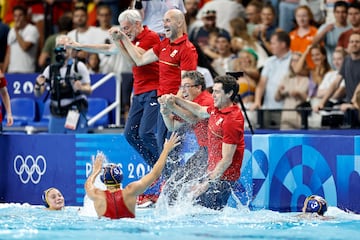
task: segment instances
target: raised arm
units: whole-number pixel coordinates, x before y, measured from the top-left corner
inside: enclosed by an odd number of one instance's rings
[[[143,193],[155,180],[159,178],[166,163],[167,158],[172,149],[179,145],[180,143],[180,137],[176,134],[178,133],[173,132],[169,139],[166,139],[165,141],[163,150],[159,158],[153,168],[149,173],[139,180],[128,185],[124,190],[125,191],[129,194],[135,196],[137,196]]]
[[[134,62],[136,66],[141,66],[154,62],[158,60],[158,58],[155,54],[152,48],[144,52],[141,52],[137,50],[138,48],[134,45],[132,43],[128,37],[127,36],[127,35],[120,31],[115,31],[113,32],[112,33],[112,37],[114,42],[118,40],[120,40],[129,55]]]
[[[98,197],[101,191],[101,190],[95,187],[94,183],[96,178],[100,173],[102,169],[103,162],[105,158],[105,157],[102,153],[98,153],[93,164],[93,167],[92,172],[85,182],[85,189],[86,193],[90,199],[94,200],[95,199]]]

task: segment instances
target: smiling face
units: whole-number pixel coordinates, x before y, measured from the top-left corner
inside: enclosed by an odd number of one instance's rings
[[[140,33],[141,29],[141,23],[139,22],[132,23],[129,21],[125,20],[120,22],[120,27],[121,31],[122,31],[128,36],[131,41],[135,41],[134,40],[139,33]]]
[[[219,109],[221,109],[229,105],[230,101],[230,95],[232,94],[226,94],[223,88],[223,84],[221,83],[215,83],[213,87],[213,91],[212,95],[214,100],[214,106],[218,108]]]
[[[50,190],[46,192],[46,201],[49,206],[49,210],[61,210],[64,206],[64,198],[60,191],[59,190],[55,188],[51,188]]]
[[[324,61],[326,57],[327,56],[324,56],[321,52],[319,48],[315,48],[311,49],[311,57],[313,61],[316,66],[321,66]]]
[[[195,81],[190,78],[189,78],[186,77],[181,80],[181,88],[180,86],[181,93],[183,98],[187,100],[192,101],[201,93],[201,86],[199,85],[195,85]]]

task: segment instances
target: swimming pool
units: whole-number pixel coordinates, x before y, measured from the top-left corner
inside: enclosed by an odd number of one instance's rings
[[[181,239],[191,240],[220,239],[357,239],[360,223],[360,216],[346,213],[331,206],[326,214],[336,217],[332,220],[327,221],[317,220],[308,220],[298,219],[295,213],[280,213],[268,210],[250,211],[245,207],[238,209],[228,207],[221,212],[211,210],[198,207],[188,207],[180,206],[169,209],[154,208],[150,209],[137,209],[137,219],[128,219],[112,220],[103,218],[99,220],[89,212],[79,211],[79,207],[67,207],[62,211],[47,211],[41,206],[33,206],[26,204],[0,204],[0,239],[95,239],[107,240],[118,239],[170,239],[174,240]]]

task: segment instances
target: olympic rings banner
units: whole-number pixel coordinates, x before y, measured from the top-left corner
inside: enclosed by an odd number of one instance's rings
[[[246,147],[244,157],[241,178],[237,181],[234,191],[235,196],[230,199],[228,205],[234,207],[238,204],[248,205],[251,209],[264,208],[279,211],[299,211],[305,197],[311,194],[323,195],[327,200],[329,205],[355,212],[360,214],[360,137],[356,136],[354,131],[354,136],[338,135],[271,134],[245,136]],[[124,174],[123,186],[140,178],[150,170],[139,155],[132,149],[121,134],[99,134],[53,135],[44,134],[34,135],[0,135],[0,202],[12,202],[36,204],[41,204],[41,195],[44,190],[52,186],[59,188],[65,196],[66,205],[82,206],[84,197],[84,184],[92,169],[92,160],[98,151],[103,151],[109,162],[118,163]],[[183,145],[183,156],[185,160],[197,149],[196,141],[193,135],[189,134]]]

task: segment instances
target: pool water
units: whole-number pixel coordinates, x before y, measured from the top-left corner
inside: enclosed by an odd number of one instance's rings
[[[300,219],[295,216],[299,213],[280,213],[268,210],[251,211],[245,207],[238,209],[228,207],[221,211],[215,211],[198,207],[191,207],[177,206],[164,209],[160,207],[137,210],[135,219],[126,219],[112,220],[104,218],[98,219],[92,212],[76,207],[67,207],[62,211],[47,211],[41,206],[33,206],[26,204],[0,204],[0,239],[99,239],[103,240],[122,239],[143,239],[147,240],[156,239],[188,240],[223,239],[358,239],[360,223],[360,216],[343,212],[339,208],[330,207],[326,215],[335,217],[331,220],[325,221],[316,219],[308,220]]]

